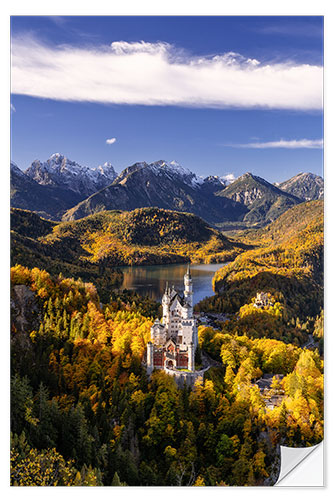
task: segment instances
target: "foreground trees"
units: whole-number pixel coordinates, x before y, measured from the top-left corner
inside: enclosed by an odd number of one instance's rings
[[[254,485],[269,481],[275,463],[278,443],[305,446],[321,441],[323,431],[323,403],[322,362],[318,353],[273,339],[263,338],[252,339],[247,336],[201,327],[199,333],[200,346],[221,364],[209,370],[204,381],[200,378],[192,388],[178,388],[173,379],[161,371],[155,371],[148,380],[142,361],[156,307],[131,296],[113,296],[109,304],[102,306],[93,285],[60,277],[53,279],[44,271],[16,266],[12,269],[13,303],[11,409],[12,451],[11,484],[19,485]],[[255,382],[263,373],[282,374],[271,386],[271,394],[281,394],[281,404],[269,410]]]

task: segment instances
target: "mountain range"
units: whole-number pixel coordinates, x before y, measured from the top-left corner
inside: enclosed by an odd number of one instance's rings
[[[96,168],[84,167],[56,152],[45,163],[37,160],[24,172],[11,162],[11,207],[31,210],[46,218],[54,220],[76,220],[106,210],[132,210],[145,207],[155,207],[192,213],[213,224],[232,222],[248,225],[264,225],[274,220],[283,212],[299,202],[323,198],[323,180],[320,176],[302,173],[280,184],[272,184],[261,178],[250,173],[244,174],[231,183],[227,183],[219,176],[200,177],[174,161],[168,162],[162,160],[151,163],[138,162],[126,168],[118,175],[110,162]]]

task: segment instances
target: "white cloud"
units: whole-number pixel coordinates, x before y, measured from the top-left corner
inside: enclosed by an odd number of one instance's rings
[[[26,36],[12,39],[12,93],[57,100],[146,105],[169,105],[217,108],[233,107],[238,108],[258,108],[312,110],[322,109],[323,67],[292,62],[263,64],[255,59],[247,58],[233,52],[206,57],[195,57],[166,43],[130,42],[123,41],[113,42],[111,46],[87,47],[60,46],[50,47],[35,39]]]
[[[314,149],[323,149],[323,139],[313,140],[308,139],[288,140],[280,139],[279,141],[261,142],[256,142],[244,144],[237,144],[231,145],[232,147],[249,148],[257,149],[276,148],[297,149],[301,148]]]
[[[161,42],[153,43],[141,41],[139,42],[135,42],[117,41],[111,43],[110,47],[112,52],[117,55],[132,54],[136,53],[157,54],[166,54],[172,50],[172,46],[165,42]]]
[[[223,176],[221,176],[221,179],[227,184],[229,184],[235,181],[236,178],[234,174],[233,173],[229,173]]]
[[[111,138],[106,140],[106,144],[109,144],[110,145],[115,143],[116,142],[116,138],[112,137],[114,138]]]

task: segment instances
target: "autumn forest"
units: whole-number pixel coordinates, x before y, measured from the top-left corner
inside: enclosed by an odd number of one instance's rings
[[[323,440],[323,373],[324,369],[323,308],[323,201],[311,201],[294,206],[265,227],[221,232],[195,215],[156,208],[143,208],[130,211],[105,211],[71,222],[51,222],[27,210],[11,209],[11,485],[16,486],[248,486],[274,485],[278,477],[280,466],[280,445],[307,447]],[[167,264],[179,262],[207,263],[228,263],[214,274],[211,295],[195,305],[199,342],[195,358],[198,368],[206,358],[212,367],[192,385],[178,385],[173,378],[161,370],[155,370],[148,378],[145,365],[146,348],[153,322],[162,315],[159,302],[121,288],[122,278],[121,265]],[[268,302],[258,308],[257,293],[264,293]]]

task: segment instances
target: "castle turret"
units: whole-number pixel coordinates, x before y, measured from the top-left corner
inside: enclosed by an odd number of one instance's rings
[[[191,342],[188,347],[188,369],[191,371],[195,371],[195,348],[193,342]]]
[[[147,372],[149,376],[152,372],[154,368],[154,354],[153,346],[152,342],[148,342],[147,345]]]
[[[185,304],[182,311],[182,316],[184,319],[188,319],[191,318],[191,314],[192,310],[191,306],[187,303],[185,303]]]
[[[193,287],[191,275],[190,270],[190,264],[188,264],[187,272],[184,276],[184,284],[185,288],[184,293],[184,298],[191,308],[193,308]]]
[[[165,292],[162,299],[163,315],[163,324],[166,326],[168,326],[170,318],[170,291],[168,288],[168,283],[167,281]]]

